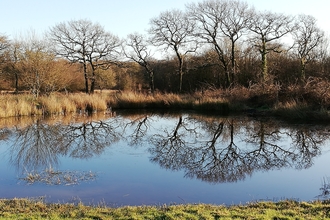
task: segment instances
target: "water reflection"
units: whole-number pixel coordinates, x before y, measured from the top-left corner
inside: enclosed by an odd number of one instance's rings
[[[39,118],[33,123],[24,127],[17,127],[14,131],[15,135],[13,143],[10,149],[10,162],[15,165],[19,169],[23,168],[28,170],[50,165],[56,165],[58,162],[58,155],[65,153],[65,149],[70,145],[65,138],[65,130],[63,125],[59,124],[52,125],[43,123]]]
[[[240,117],[223,118],[190,114],[165,115],[161,116],[157,114],[141,114],[131,115],[119,114],[119,116],[105,119],[92,118],[79,121],[73,118],[69,121],[64,123],[60,121],[48,123],[40,119],[34,119],[31,123],[9,129],[8,127],[1,129],[0,140],[6,140],[10,138],[14,140],[9,151],[11,163],[19,170],[34,170],[57,166],[60,156],[67,156],[73,158],[87,159],[101,154],[114,143],[124,139],[133,147],[147,146],[151,161],[166,169],[175,170],[183,170],[186,177],[214,183],[233,182],[243,180],[257,171],[265,171],[285,168],[306,169],[313,165],[313,159],[322,153],[320,147],[327,140],[329,133],[326,129],[303,125],[296,126],[286,125],[282,122],[273,120],[252,120]]]
[[[108,147],[115,142],[119,140],[120,134],[118,130],[116,129],[118,125],[113,123],[109,123],[105,121],[89,121],[84,123],[74,124],[70,124],[66,126],[65,133],[64,137],[69,141],[65,142],[70,145],[66,149],[66,154],[67,154],[74,158],[89,158],[102,153],[106,147]]]
[[[175,118],[170,119],[174,121],[172,126],[161,127],[156,134],[145,138],[152,144],[149,149],[151,156],[150,160],[158,164],[164,168],[174,170],[185,170],[185,177],[196,178],[205,181],[217,183],[226,182],[235,182],[239,180],[244,180],[247,176],[251,176],[253,172],[260,171],[265,171],[284,168],[293,167],[297,169],[308,168],[313,165],[313,158],[321,154],[320,146],[327,138],[328,132],[324,130],[317,130],[309,126],[285,127],[280,121],[266,120],[253,121],[240,118],[215,118],[196,116],[187,116],[180,115]],[[150,126],[149,116],[141,117],[137,123],[131,123],[132,127],[135,124],[133,137],[140,137]]]
[[[8,138],[8,134],[13,134],[14,134],[13,141],[9,151],[10,157],[10,163],[14,165],[18,170],[25,171],[45,169],[54,167],[58,164],[60,156],[68,156],[74,158],[86,159],[102,153],[106,147],[108,147],[119,139],[120,134],[116,130],[116,125],[110,124],[105,121],[99,120],[94,120],[90,118],[77,122],[72,117],[72,120],[64,124],[59,121],[55,123],[50,123],[38,118],[23,126],[16,126],[10,130],[3,128],[1,133],[7,134],[2,136]]]

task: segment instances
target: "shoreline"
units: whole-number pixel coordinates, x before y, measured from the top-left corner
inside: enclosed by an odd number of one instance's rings
[[[329,219],[330,215],[329,211],[330,207],[330,200],[307,202],[301,202],[290,200],[285,200],[277,202],[254,202],[243,205],[234,205],[230,206],[206,204],[186,204],[170,205],[148,206],[127,206],[115,208],[110,208],[102,205],[94,206],[87,206],[80,203],[76,205],[74,204],[45,203],[42,201],[35,201],[27,199],[0,199],[0,219]]]
[[[57,93],[46,96],[42,96],[36,99],[31,95],[0,95],[0,118],[41,115],[46,116],[64,115],[74,113],[82,113],[91,114],[97,112],[111,113],[112,110],[122,110],[126,109],[137,110],[152,110],[195,111],[199,113],[221,115],[247,115],[253,117],[273,117],[287,121],[300,122],[304,122],[325,123],[330,122],[330,112],[326,107],[318,106],[304,102],[272,100],[267,102],[263,100],[270,100],[272,97],[254,98],[244,98],[239,99],[235,96],[224,95],[219,92],[213,92],[204,96],[200,94],[181,94],[181,95],[169,93],[161,94],[147,95],[139,93],[110,91],[101,93],[91,94],[79,93],[67,94]]]

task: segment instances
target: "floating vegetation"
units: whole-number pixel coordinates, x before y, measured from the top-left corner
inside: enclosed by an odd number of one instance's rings
[[[82,182],[95,181],[97,174],[91,171],[56,171],[51,168],[40,172],[32,171],[34,172],[28,172],[25,177],[19,178],[29,184],[40,183],[44,183],[50,185],[76,185]]]
[[[328,176],[326,179],[324,176],[323,181],[321,188],[320,187],[321,194],[316,197],[320,198],[321,197],[325,199],[329,199],[330,197],[330,182]]]

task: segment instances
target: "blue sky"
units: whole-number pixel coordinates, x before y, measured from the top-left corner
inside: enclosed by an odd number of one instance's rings
[[[108,31],[120,37],[125,37],[128,33],[138,32],[142,33],[148,29],[150,19],[157,16],[163,11],[177,8],[182,10],[186,3],[197,2],[197,0],[88,0],[1,0],[1,5],[0,34],[5,34],[10,38],[14,38],[31,30],[33,30],[40,34],[47,30],[58,23],[78,19],[87,19],[100,24]],[[295,15],[302,13],[312,15],[318,19],[318,24],[329,36],[330,32],[330,15],[327,14],[330,7],[330,0],[246,0],[247,3],[262,11],[265,10]]]

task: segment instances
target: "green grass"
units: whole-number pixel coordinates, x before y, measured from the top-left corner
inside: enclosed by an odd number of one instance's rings
[[[111,219],[170,219],[223,219],[285,219],[289,220],[306,219],[330,219],[330,205],[329,201],[321,202],[322,201],[310,202],[282,201],[278,202],[265,202],[251,203],[246,205],[222,206],[203,204],[194,204],[164,206],[130,206],[115,208],[111,208],[103,206],[86,206],[82,204],[75,205],[71,204],[47,204],[41,201],[35,201],[27,199],[14,199],[8,200],[4,199],[0,201],[0,219]]]

